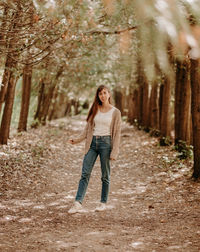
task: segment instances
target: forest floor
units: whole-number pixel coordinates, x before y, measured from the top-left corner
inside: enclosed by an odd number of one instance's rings
[[[80,175],[83,156],[84,143],[77,145],[70,145],[66,142],[70,136],[78,134],[84,125],[84,121],[78,117],[73,118],[57,120],[45,126],[35,129],[31,129],[26,133],[13,135],[8,145],[0,147],[0,235],[0,251],[5,252],[45,251],[106,252],[118,251],[122,252],[135,251],[159,252],[166,251],[196,252],[200,250],[200,199],[199,195],[200,184],[191,180],[192,161],[180,161],[177,157],[178,153],[172,147],[159,147],[157,138],[150,137],[147,133],[139,130],[123,122],[122,137],[119,157],[117,161],[112,161],[111,167],[111,185],[108,209],[102,212],[96,212],[95,209],[100,199],[101,184],[99,160],[95,164],[84,203],[85,213],[68,214],[68,211],[74,200]]]

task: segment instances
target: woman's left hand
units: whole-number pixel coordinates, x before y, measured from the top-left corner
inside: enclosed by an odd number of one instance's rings
[[[115,159],[111,157],[110,160],[112,161],[116,160]]]

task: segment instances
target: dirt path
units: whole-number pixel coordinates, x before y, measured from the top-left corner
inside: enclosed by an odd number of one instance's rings
[[[192,182],[189,178],[191,171],[192,162],[180,162],[176,157],[177,153],[173,151],[172,147],[162,148],[157,145],[157,139],[151,138],[145,133],[127,125],[123,124],[121,149],[119,159],[112,163],[111,186],[109,202],[110,209],[103,212],[95,212],[94,210],[100,198],[101,185],[100,180],[100,167],[97,161],[93,171],[84,203],[86,213],[70,215],[67,212],[73,202],[79,180],[83,155],[83,143],[75,146],[68,145],[66,141],[69,136],[78,132],[84,125],[76,119],[70,120],[60,120],[47,126],[13,138],[8,145],[0,148],[1,168],[0,237],[0,251],[4,252],[45,251],[74,251],[79,252],[92,251],[96,252],[129,251],[172,251],[191,252],[200,251],[200,217],[199,183]]]

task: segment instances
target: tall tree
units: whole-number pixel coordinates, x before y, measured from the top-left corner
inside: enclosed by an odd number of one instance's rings
[[[32,66],[26,65],[23,70],[23,74],[22,91],[22,95],[21,106],[20,117],[18,125],[18,130],[19,132],[28,130],[27,129],[27,123],[29,108],[31,91],[32,73]]]
[[[15,94],[15,89],[18,78],[16,74],[17,64],[17,60],[15,60],[19,58],[19,54],[20,53],[15,50],[13,53],[9,52],[7,56],[7,62],[9,62],[9,69],[4,70],[8,72],[5,85],[7,85],[6,90],[4,95],[5,97],[5,104],[3,113],[2,118],[0,130],[0,144],[7,144],[7,141],[9,137],[11,119],[14,100]],[[17,29],[20,22],[21,6],[19,2],[17,5],[16,15],[15,13],[13,21],[13,27],[12,31],[15,35],[15,40],[14,38],[10,41],[9,46],[10,51],[14,50],[16,41],[17,41],[18,35]]]
[[[19,11],[20,10],[16,11],[9,10],[8,6],[5,6],[4,9],[3,19],[1,29],[5,30],[0,35],[3,47],[6,52],[5,53],[6,60],[5,61],[4,72],[3,74],[1,87],[0,92],[0,113],[1,113],[3,102],[4,104],[5,100],[8,84],[8,80],[9,80],[13,65],[13,51],[16,40],[14,40],[14,36],[9,35],[14,34],[17,25],[16,21],[19,17]],[[9,20],[9,15],[12,16],[13,20],[9,23],[5,20]]]
[[[163,84],[162,93],[160,97],[162,97],[161,104],[160,121],[160,128],[161,136],[162,138],[166,138],[171,136],[171,127],[170,114],[170,110],[171,92],[171,84],[170,79],[166,76],[164,76],[163,80]]]
[[[47,118],[54,94],[55,91],[57,91],[56,87],[58,84],[58,80],[61,75],[62,75],[63,71],[63,66],[60,66],[54,78],[52,79],[47,78],[43,78],[40,84],[40,89],[38,98],[38,102],[37,109],[35,114],[34,119],[36,119],[43,124],[45,124]]]
[[[149,112],[149,120],[150,128],[152,128],[154,130],[159,130],[159,97],[158,88],[159,90],[158,82],[156,81],[152,84],[151,91],[150,99]]]
[[[143,102],[142,107],[143,111],[142,109],[142,126],[146,129],[144,130],[149,130],[149,85],[146,79],[144,79],[143,84],[143,95],[142,102]]]
[[[200,98],[200,70],[199,72],[200,66],[200,59],[191,59],[191,77],[190,75],[191,80],[192,100],[191,104],[193,132],[193,136],[194,156],[194,163],[193,170],[194,168],[193,175],[191,175],[195,178],[199,178],[200,176],[200,102],[199,104]]]
[[[191,104],[191,99],[190,78],[190,63],[189,59],[186,58],[182,61],[177,61],[176,70],[175,94],[175,144],[178,145],[180,140],[185,142],[190,145],[190,127],[191,109],[190,102]]]

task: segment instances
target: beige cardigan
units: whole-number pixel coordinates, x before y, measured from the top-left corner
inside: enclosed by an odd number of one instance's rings
[[[110,158],[115,159],[117,158],[119,152],[119,148],[121,131],[121,113],[116,107],[112,115],[112,119],[110,128],[111,132],[111,137],[112,149],[111,153]],[[94,125],[94,121],[91,125],[90,121],[88,121],[83,131],[77,138],[73,139],[74,143],[79,143],[85,139],[86,139],[85,144],[85,154],[88,152],[92,141],[93,135]]]

